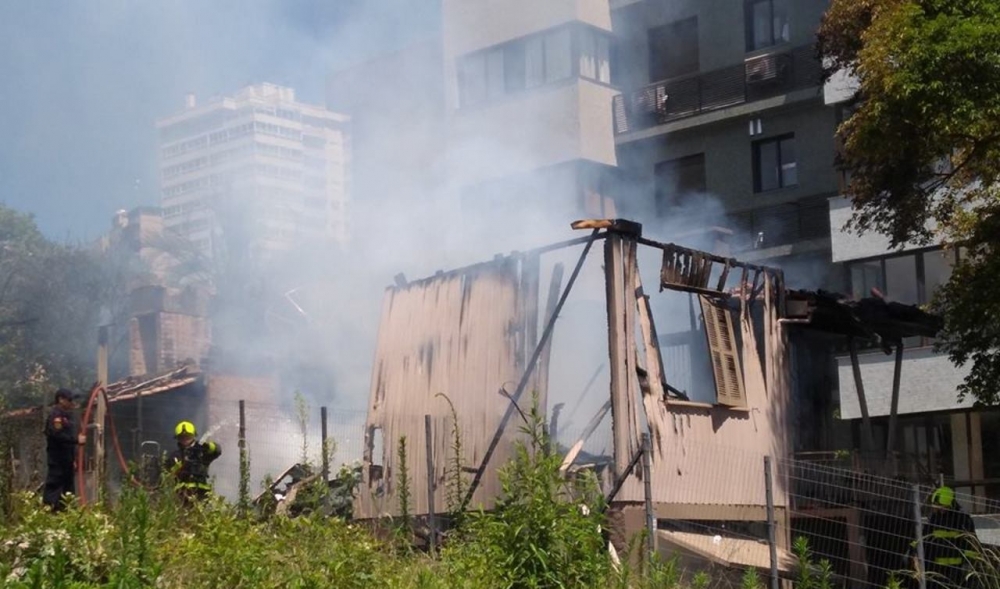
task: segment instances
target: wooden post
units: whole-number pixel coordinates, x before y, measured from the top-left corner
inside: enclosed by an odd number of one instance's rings
[[[539,362],[536,374],[536,387],[540,405],[539,409],[543,412],[547,410],[547,398],[551,349],[551,337],[545,344]],[[550,284],[544,318],[548,322],[554,314],[559,300],[564,270],[563,264],[559,263],[554,266]]]
[[[611,380],[610,386],[614,458],[618,478],[624,477],[627,473],[617,469],[628,462],[635,449],[630,447],[630,432],[628,388],[627,343],[625,333],[625,313],[626,299],[624,291],[624,266],[622,256],[622,237],[616,234],[610,234],[606,237],[604,246],[609,348]]]
[[[329,468],[328,437],[327,407],[323,406],[321,409],[321,449],[322,471],[322,477],[324,482],[329,481]]]
[[[250,508],[249,481],[250,476],[248,454],[246,438],[246,425],[245,400],[238,400],[238,410],[239,423],[238,436],[238,444],[240,464],[239,475],[239,508],[241,516],[246,516]]]
[[[901,375],[901,369],[903,357],[903,351],[904,347],[901,340],[896,347],[896,351],[892,389],[891,406],[888,424],[886,458],[891,460],[895,470],[896,461],[894,459],[894,454],[897,436],[896,432]]]
[[[95,475],[94,488],[97,492],[98,499],[102,501],[106,498],[106,485],[107,481],[106,464],[105,439],[104,433],[107,415],[107,405],[104,393],[98,395],[96,403],[95,420]],[[101,387],[106,386],[108,381],[108,345],[109,335],[107,326],[99,326],[97,366],[97,378]]]
[[[924,535],[923,530],[921,512],[921,503],[919,486],[915,483],[912,487],[913,512],[915,531],[915,536],[919,573],[918,577],[920,589],[927,589],[927,579],[924,547],[923,540]]]
[[[656,553],[656,522],[653,507],[651,485],[651,448],[650,437],[648,433],[643,433],[641,438],[642,444],[642,467],[644,490],[647,539],[647,558],[651,560]]]
[[[775,508],[773,494],[773,476],[772,465],[770,456],[764,456],[764,463],[765,484],[766,498],[766,504],[770,568],[771,577],[770,584],[771,589],[779,589],[778,559],[776,533]]]
[[[856,343],[854,338],[848,338],[849,347],[854,379],[858,398],[860,411],[862,416],[862,448],[865,453],[870,452],[875,449],[873,432],[866,399],[859,361]]]
[[[435,475],[433,457],[433,445],[431,416],[428,414],[424,416],[425,442],[425,447],[427,490],[427,507],[429,536],[429,549],[432,556],[436,551],[436,521],[434,496],[435,486]]]

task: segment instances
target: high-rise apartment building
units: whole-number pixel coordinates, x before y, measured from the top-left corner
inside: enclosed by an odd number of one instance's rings
[[[215,254],[224,248],[246,248],[251,255],[268,255],[306,243],[347,241],[350,155],[349,118],[321,107],[298,102],[292,89],[266,84],[245,87],[234,95],[198,105],[193,95],[188,96],[185,110],[157,122],[160,151],[161,196],[165,227],[190,240],[206,254]]]

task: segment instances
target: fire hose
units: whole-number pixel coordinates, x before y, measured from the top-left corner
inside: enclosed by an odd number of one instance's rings
[[[86,505],[87,499],[84,459],[87,426],[90,422],[92,412],[99,394],[104,398],[105,403],[110,404],[105,387],[98,382],[91,388],[81,422],[80,432],[84,437],[84,444],[80,444],[77,449],[76,470],[77,484],[79,500],[82,505]],[[123,473],[128,473],[128,467],[121,448],[114,420],[110,415],[104,416],[109,424],[110,433],[116,456]],[[132,476],[130,481],[140,486],[142,484]]]

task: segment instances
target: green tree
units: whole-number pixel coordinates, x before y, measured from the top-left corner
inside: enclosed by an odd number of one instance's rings
[[[875,231],[888,235],[894,248],[907,243],[928,244],[937,241],[965,251],[950,280],[937,295],[932,307],[945,319],[945,329],[939,345],[957,365],[971,364],[971,371],[959,391],[960,396],[971,395],[987,405],[1000,401],[995,383],[1000,381],[1000,299],[994,295],[1000,291],[1000,132],[1000,4],[994,0],[833,0],[819,31],[819,51],[826,59],[827,76],[842,70],[854,75],[857,85],[855,112],[837,130],[842,146],[839,164],[852,173],[847,191],[856,212],[849,226],[857,232]]]
[[[9,407],[38,403],[44,394],[59,386],[82,388],[94,381],[95,373],[97,327],[116,287],[97,249],[54,243],[43,236],[30,216],[0,205],[0,346],[0,388]]]

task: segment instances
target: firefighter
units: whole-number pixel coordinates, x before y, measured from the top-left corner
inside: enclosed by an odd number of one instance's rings
[[[73,415],[74,401],[77,396],[68,389],[60,388],[55,394],[54,405],[47,418],[45,426],[47,449],[47,472],[42,501],[55,512],[61,511],[65,508],[64,497],[75,495],[74,475],[75,471],[75,455],[77,447],[85,443],[85,434],[78,432]]]
[[[976,556],[976,532],[974,523],[970,515],[963,511],[955,499],[954,490],[946,486],[941,486],[932,493],[931,498],[932,511],[924,532],[924,555],[928,581],[953,588],[969,587],[970,564]]]
[[[176,478],[178,494],[187,502],[193,499],[204,499],[211,490],[208,473],[209,465],[221,455],[221,448],[213,441],[197,441],[197,432],[193,423],[186,421],[182,421],[175,427],[175,436],[178,447],[168,458],[166,468]]]

